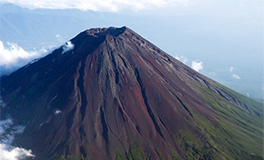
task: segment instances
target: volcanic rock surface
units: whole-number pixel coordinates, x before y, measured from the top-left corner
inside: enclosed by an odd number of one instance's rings
[[[240,157],[261,158],[263,137],[261,129],[263,122],[262,104],[248,99],[226,88],[186,66],[158,48],[127,27],[117,28],[112,27],[86,30],[69,41],[74,47],[67,50],[67,44],[55,50],[47,56],[29,64],[8,76],[1,77],[1,94],[6,105],[2,110],[2,118],[9,116],[13,117],[15,123],[26,126],[25,131],[15,139],[14,145],[21,146],[32,150],[37,159],[56,159],[74,156],[79,158],[102,159],[138,159],[137,157],[153,159],[226,159]],[[251,141],[244,142],[249,136]],[[247,144],[252,150],[246,149]]]

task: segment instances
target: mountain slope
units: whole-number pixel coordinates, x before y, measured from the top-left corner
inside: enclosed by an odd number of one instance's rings
[[[1,114],[3,119],[8,113],[17,124],[26,125],[25,132],[15,139],[15,144],[23,147],[32,149],[37,159],[63,158],[118,159],[214,159],[262,159],[263,143],[262,131],[263,119],[262,104],[249,99],[209,79],[176,60],[131,30],[127,27],[117,28],[110,27],[86,30],[75,37],[68,43],[54,51],[49,55],[20,69],[9,76],[1,77],[1,94],[6,105]],[[73,48],[69,48],[68,44],[74,44]]]

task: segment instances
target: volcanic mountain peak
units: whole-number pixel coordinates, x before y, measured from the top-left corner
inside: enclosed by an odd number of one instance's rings
[[[87,30],[86,29],[86,33],[89,35],[100,36],[110,35],[114,36],[118,36],[118,35],[123,33],[123,32],[128,28],[124,26],[120,28],[111,27],[107,28],[95,28]]]
[[[204,76],[178,61],[126,27],[118,28],[111,27],[86,30],[70,40],[74,47],[69,50],[61,48],[56,49],[49,55],[5,77],[1,77],[1,93],[6,106],[1,110],[2,117],[12,116],[15,122],[21,125],[26,125],[24,133],[16,139],[15,143],[25,148],[31,148],[37,159],[63,158],[70,156],[81,158],[102,159],[241,159],[261,158],[263,149],[262,125],[263,112],[261,104],[236,93]]]

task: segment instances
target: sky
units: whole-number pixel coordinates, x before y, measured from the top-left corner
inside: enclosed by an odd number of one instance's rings
[[[186,6],[191,5],[193,2],[190,0],[74,0],[76,1],[68,0],[42,0],[44,1],[36,0],[0,0],[3,2],[7,2],[19,5],[20,6],[32,9],[40,8],[55,9],[63,9],[74,8],[82,10],[104,11],[109,12],[119,12],[126,9],[131,9],[135,11],[137,11],[149,9],[156,7],[161,7],[165,8],[171,6],[179,6],[177,5]]]

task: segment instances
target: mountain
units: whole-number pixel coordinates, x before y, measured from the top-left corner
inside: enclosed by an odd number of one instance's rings
[[[5,104],[1,112],[1,119],[12,117],[15,124],[25,126],[24,132],[16,137],[13,144],[33,151],[36,159],[152,159],[263,159],[263,104],[241,95],[202,75],[175,59],[127,27],[111,28],[96,28],[84,31],[45,57],[30,63],[10,75],[1,77],[1,96]]]

